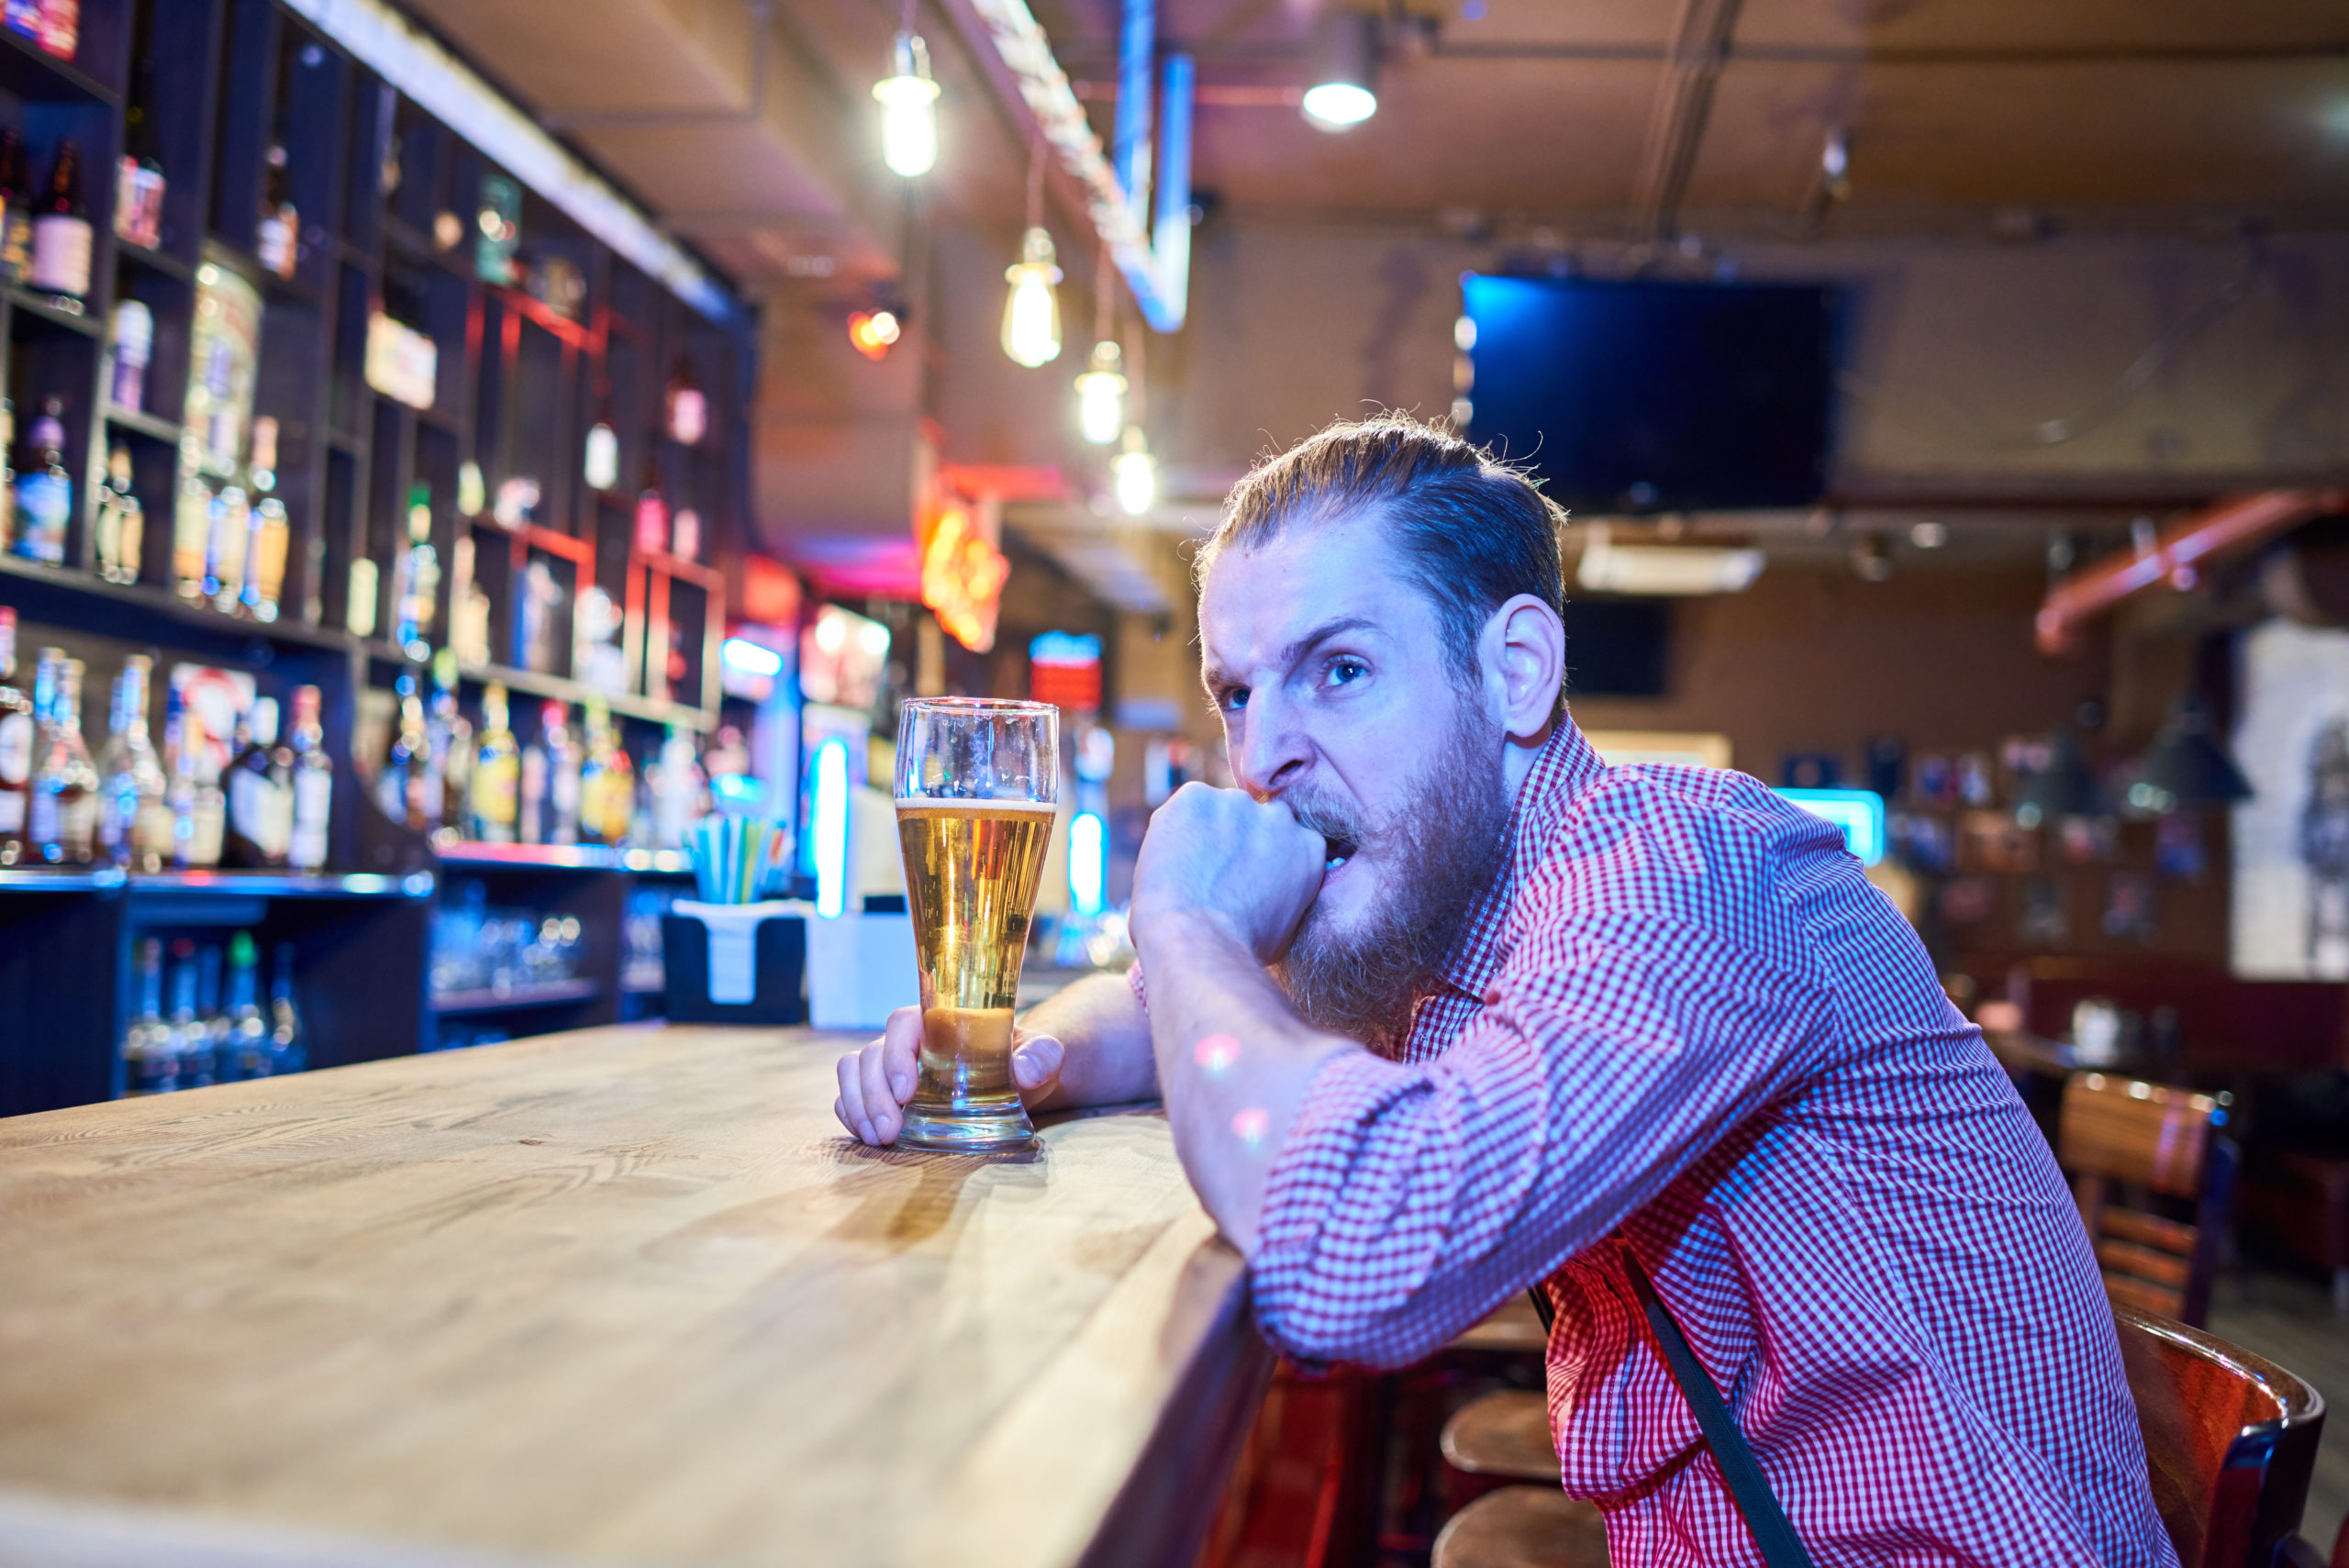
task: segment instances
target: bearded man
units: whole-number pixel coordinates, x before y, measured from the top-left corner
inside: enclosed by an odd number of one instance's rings
[[[2110,1309],[2076,1211],[2044,1143],[1976,1030],[1948,1004],[1915,934],[1866,882],[1835,830],[1734,772],[1602,764],[1566,714],[1557,515],[1525,478],[1439,429],[1395,417],[1330,428],[1246,475],[1200,557],[1202,666],[1240,789],[1186,785],[1155,814],[1139,856],[1130,914],[1137,971],[1075,985],[1023,1019],[1014,1074],[1034,1107],[1163,1096],[1185,1167],[1206,1207],[1251,1262],[1259,1325],[1295,1359],[1396,1366],[1425,1357],[1512,1294],[1533,1285],[1551,1308],[1549,1400],[1565,1492],[1599,1503],[1618,1564],[1761,1564],[1761,1536],[1787,1524],[1812,1564],[2169,1565],[2177,1561],[2154,1511]],[[839,1115],[867,1143],[893,1140],[914,1084],[918,1013],[841,1063]],[[1708,1443],[1696,1409],[1728,1407]]]

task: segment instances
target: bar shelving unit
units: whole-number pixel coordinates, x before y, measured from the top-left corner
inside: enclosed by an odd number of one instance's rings
[[[623,975],[622,919],[633,887],[691,883],[674,851],[461,845],[442,851],[373,806],[373,762],[352,750],[397,680],[429,673],[391,639],[395,551],[405,544],[410,485],[427,484],[441,581],[430,645],[450,639],[460,539],[489,603],[488,658],[459,664],[459,701],[478,727],[483,688],[507,686],[518,740],[535,739],[540,701],[604,702],[640,764],[667,726],[707,732],[719,718],[717,650],[725,631],[725,568],[745,529],[753,321],[717,278],[721,309],[673,294],[281,0],[83,0],[79,50],[69,61],[0,29],[0,122],[21,129],[37,186],[63,139],[79,145],[95,242],[91,289],[80,302],[0,284],[0,387],[14,403],[18,448],[47,397],[59,399],[76,505],[61,566],[0,554],[0,600],[18,614],[21,684],[38,647],[54,643],[85,661],[84,728],[99,750],[111,677],[128,651],[156,654],[159,684],[176,662],[243,671],[284,708],[295,684],[317,684],[336,784],[325,874],[0,868],[0,1115],[103,1098],[122,1089],[117,1048],[137,1003],[136,945],[141,939],[250,927],[264,952],[292,942],[314,1066],[428,1049],[443,1018],[497,1017],[521,1034],[641,1015],[648,998]],[[208,268],[241,276],[262,298],[251,414],[278,421],[275,495],[287,507],[287,556],[275,620],[234,616],[181,596],[172,585],[174,505],[201,452],[188,418],[195,311]],[[435,909],[470,879],[487,882],[494,901],[579,915],[584,959],[573,981],[494,998],[432,995],[428,974]],[[133,95],[153,124],[167,181],[159,243],[133,245],[114,234],[115,174]],[[126,447],[146,525],[139,581],[115,584],[97,575],[93,501],[113,445]],[[438,356],[431,407],[411,407],[370,385],[365,371],[369,320],[380,312],[431,339]],[[519,187],[518,257],[534,278],[575,278],[575,295],[487,279],[477,262],[478,215],[499,177]],[[127,298],[148,306],[155,333],[141,408],[109,403],[111,312]],[[702,561],[638,548],[634,506],[648,479],[702,519]],[[285,148],[284,186],[302,219],[291,277],[258,260],[271,143]],[[546,564],[563,592],[545,667],[523,667],[516,592],[535,562]],[[618,608],[616,690],[583,679],[573,615],[591,584]],[[681,367],[707,400],[707,433],[691,446],[671,439],[662,416],[665,385]],[[510,480],[535,480],[540,503],[510,525],[457,506],[468,469],[487,502]],[[618,436],[618,481],[589,486],[584,448],[599,418]],[[373,627],[351,595],[360,559],[375,562]],[[143,27],[157,70],[133,57]]]

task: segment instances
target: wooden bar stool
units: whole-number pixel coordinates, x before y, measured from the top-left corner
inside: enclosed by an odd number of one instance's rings
[[[1452,1517],[1435,1540],[1430,1568],[1609,1568],[1605,1526],[1596,1505],[1565,1496],[1557,1489],[1529,1486],[1508,1486],[1486,1496]]]
[[[1468,1474],[1514,1481],[1558,1482],[1559,1464],[1549,1427],[1546,1401],[1541,1394],[1505,1389],[1479,1396],[1461,1407],[1444,1425],[1439,1442],[1444,1458],[1453,1467]]]

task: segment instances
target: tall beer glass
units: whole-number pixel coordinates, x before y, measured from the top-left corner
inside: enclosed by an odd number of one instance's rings
[[[1030,917],[1054,819],[1058,773],[1057,709],[1049,704],[956,698],[908,700],[900,710],[895,799],[918,962],[924,1029],[917,1085],[897,1141],[914,1148],[966,1151],[1014,1151],[1030,1146],[1034,1132],[1011,1076],[1012,1019]]]

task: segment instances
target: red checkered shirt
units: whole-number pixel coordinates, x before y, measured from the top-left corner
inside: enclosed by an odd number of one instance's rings
[[[2050,1151],[1975,1029],[1949,1004],[1913,931],[1865,880],[1837,830],[1735,772],[1602,763],[1565,720],[1521,787],[1505,876],[1477,905],[1439,992],[1419,1001],[1401,1062],[1350,1051],[1323,1066],[1271,1173],[1253,1271],[1256,1312],[1267,1337],[1295,1358],[1397,1366],[1421,1358],[1535,1281],[1557,1308],[1548,1349],[1550,1413],[1565,1492],[1600,1504],[1615,1563],[1685,1568],[1761,1563],[1753,1543],[1645,1326],[1620,1260],[1631,1248],[1728,1402],[1817,1568],[1886,1564],[2171,1565],[2108,1304],[2087,1237]]]

